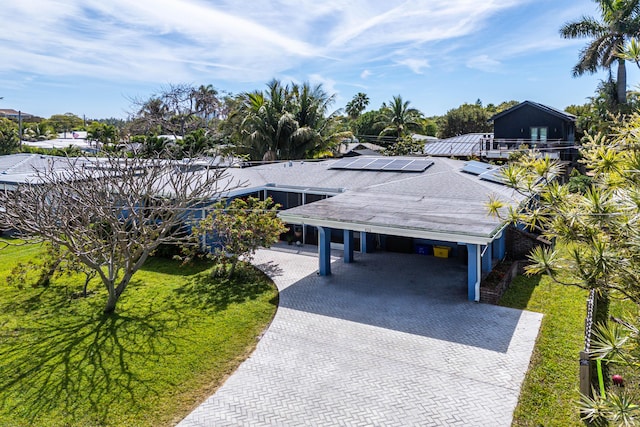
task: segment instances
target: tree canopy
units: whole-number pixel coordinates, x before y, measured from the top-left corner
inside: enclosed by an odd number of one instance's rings
[[[190,209],[216,198],[235,185],[226,179],[224,170],[206,168],[194,171],[199,161],[196,157],[177,161],[167,160],[164,155],[149,160],[138,156],[120,157],[103,151],[99,160],[84,158],[59,158],[49,163],[49,167],[37,173],[37,177],[30,183],[21,185],[14,191],[0,193],[0,224],[9,224],[27,241],[44,240],[64,249],[84,265],[97,273],[108,293],[108,299],[104,311],[108,313],[115,310],[117,302],[132,278],[152,252],[164,243],[183,243],[188,237],[185,227],[190,220]]]
[[[489,122],[490,114],[482,105],[465,103],[459,107],[447,111],[447,113],[438,120],[438,137],[445,138],[471,133],[491,132],[493,128]]]
[[[334,95],[329,95],[321,85],[312,86],[308,83],[284,85],[279,80],[272,80],[263,92],[257,91],[244,94],[243,101],[238,114],[242,117],[241,127],[242,133],[241,145],[252,159],[272,160],[281,159],[299,159],[316,155],[339,144],[342,139],[350,137],[352,133],[340,130],[337,112],[329,113],[329,108],[334,101]]]
[[[626,72],[624,51],[624,47],[627,41],[640,32],[640,0],[595,0],[600,11],[600,19],[584,16],[579,20],[566,23],[560,30],[560,34],[566,38],[581,38],[588,37],[592,39],[589,43],[580,53],[578,62],[573,69],[574,76],[580,76],[586,73],[594,73],[600,69],[609,69],[617,62],[616,99],[619,104],[626,104]]]
[[[18,125],[14,122],[8,119],[4,118],[0,118],[0,155],[10,154],[18,150],[20,144],[20,140],[18,134]]]

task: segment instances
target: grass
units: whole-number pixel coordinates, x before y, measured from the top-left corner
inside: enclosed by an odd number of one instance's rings
[[[114,316],[103,316],[102,309],[107,297],[96,279],[89,287],[94,291],[88,298],[77,297],[84,281],[82,277],[69,276],[56,278],[47,289],[23,283],[22,289],[6,283],[6,277],[18,262],[39,258],[42,251],[36,245],[1,250],[0,280],[0,426],[158,426],[175,424],[221,385],[224,380],[254,349],[257,339],[274,315],[277,304],[277,291],[267,277],[249,267],[241,268],[238,281],[215,280],[207,273],[208,263],[181,268],[176,262],[159,259],[151,259],[136,276],[123,295]]]
[[[579,399],[579,353],[583,346],[584,326],[587,292],[582,289],[555,284],[546,276],[536,276],[532,277],[518,276],[501,299],[500,305],[543,313],[543,319],[528,371],[523,384],[517,407],[514,413],[513,426],[534,426],[557,427],[584,426],[576,409],[576,403]]]

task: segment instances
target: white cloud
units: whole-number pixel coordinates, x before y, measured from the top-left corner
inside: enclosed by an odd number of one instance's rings
[[[15,73],[88,77],[116,81],[160,82],[224,80],[238,82],[256,81],[265,82],[274,76],[293,75],[300,79],[313,74],[332,75],[345,70],[361,69],[360,78],[367,79],[378,66],[402,65],[419,74],[450,50],[461,37],[473,34],[485,26],[490,18],[503,11],[533,0],[450,0],[446,2],[427,0],[323,0],[267,0],[248,3],[234,0],[21,0],[6,3],[0,16],[0,58],[0,78]],[[477,55],[466,63],[469,67],[487,70],[499,65],[501,59],[476,51]],[[531,45],[528,38],[517,46],[505,47],[500,54],[514,55]],[[457,52],[466,53],[463,42]]]
[[[501,71],[502,66],[501,62],[491,58],[487,55],[480,55],[472,58],[467,61],[466,66],[469,68],[476,69],[487,72],[496,72]]]
[[[339,95],[339,92],[336,87],[336,81],[330,78],[325,77],[319,74],[310,74],[309,77],[309,82],[313,84],[322,84],[323,88],[327,93]]]
[[[424,59],[408,58],[407,59],[401,60],[396,61],[397,64],[406,66],[410,69],[417,74],[422,74],[424,68],[428,68],[429,64],[427,60]]]

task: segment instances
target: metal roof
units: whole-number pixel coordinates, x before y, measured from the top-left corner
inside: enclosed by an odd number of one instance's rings
[[[492,137],[493,134],[489,133],[472,133],[438,140],[431,142],[427,142],[424,146],[424,155],[443,157],[462,157],[481,156],[481,144],[484,138]]]

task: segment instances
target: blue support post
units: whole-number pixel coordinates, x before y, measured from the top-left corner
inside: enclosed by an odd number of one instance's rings
[[[349,263],[353,262],[354,258],[354,249],[353,230],[344,230],[344,262]]]
[[[479,261],[481,248],[480,245],[469,244],[467,245],[468,261],[468,301],[476,301],[476,284],[480,279],[478,272],[479,268]]]
[[[494,259],[501,260],[505,258],[506,250],[506,235],[504,230],[500,235],[500,237],[494,240],[492,245],[493,247],[493,255]]]
[[[484,252],[482,256],[482,273],[489,273],[492,269],[492,245],[490,242],[488,245],[482,248]]]
[[[319,235],[319,276],[326,276],[331,275],[331,261],[330,257],[331,253],[331,229],[326,227],[317,227]]]
[[[360,232],[360,252],[363,253],[367,253],[368,251],[368,246],[367,237],[368,237],[366,232]]]

